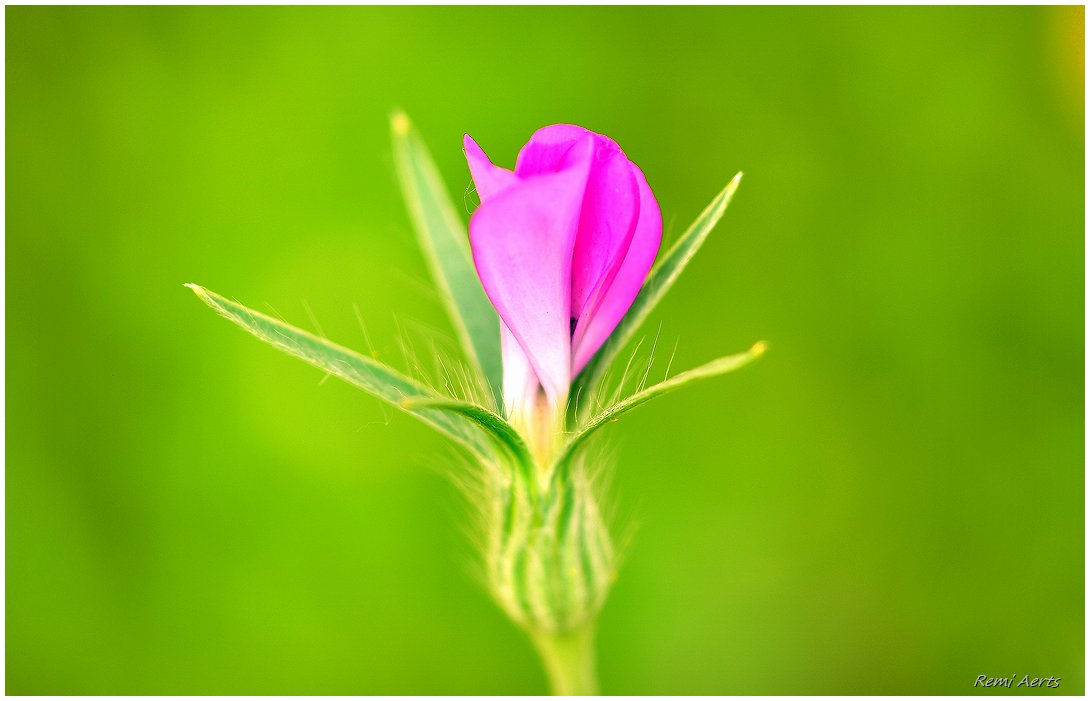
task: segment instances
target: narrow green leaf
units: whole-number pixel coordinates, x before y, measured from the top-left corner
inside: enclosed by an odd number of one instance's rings
[[[533,462],[527,447],[518,432],[501,417],[482,406],[452,399],[418,399],[406,401],[405,405],[409,410],[428,409],[447,412],[461,416],[471,421],[482,429],[499,445],[508,450],[518,463],[519,468],[527,475],[532,474]]]
[[[449,316],[470,362],[478,369],[490,388],[497,407],[501,405],[501,360],[498,316],[486,295],[473,266],[466,226],[459,217],[426,146],[406,115],[397,111],[390,120],[396,168],[410,216],[433,278],[438,286]]]
[[[717,359],[638,392],[615,404],[583,424],[569,439],[562,452],[558,464],[564,465],[573,455],[577,447],[599,428],[605,424],[616,420],[625,413],[655,398],[692,382],[728,373],[743,367],[763,355],[766,349],[765,342],[759,342],[747,351]]]
[[[647,280],[626,314],[610,336],[580,374],[578,381],[584,391],[593,391],[598,385],[616,354],[629,342],[657,304],[671,287],[694,256],[725,212],[740,182],[742,175],[740,171],[713,200],[689,228],[660,260],[650,272]]]
[[[484,446],[475,434],[476,430],[461,419],[446,413],[411,407],[413,401],[443,399],[430,389],[377,361],[239,304],[195,284],[186,284],[193,292],[214,310],[260,339],[356,386],[419,418],[478,454],[483,454]]]

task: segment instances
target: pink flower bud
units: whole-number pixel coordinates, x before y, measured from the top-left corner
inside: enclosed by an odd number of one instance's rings
[[[611,139],[574,125],[553,125],[538,130],[519,153],[514,171],[494,166],[468,134],[465,138],[466,157],[482,203],[470,219],[469,230],[475,265],[485,291],[500,316],[504,375],[504,395],[508,413],[533,406],[541,390],[555,408],[566,401],[571,381],[599,349],[632,304],[653,263],[661,241],[662,222],[658,205],[643,175]]]

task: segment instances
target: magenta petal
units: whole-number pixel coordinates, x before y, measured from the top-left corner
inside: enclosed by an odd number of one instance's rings
[[[522,180],[483,202],[471,218],[469,227],[475,265],[485,290],[500,316],[522,348],[551,401],[560,402],[566,397],[571,377],[570,324],[569,320],[571,260],[593,144],[588,139],[574,147],[573,167],[557,173]]]
[[[630,246],[640,208],[640,190],[630,164],[622,152],[599,141],[584,197],[579,230],[573,255],[572,272],[572,295],[571,318],[579,320],[593,312],[612,283]]]
[[[626,255],[616,275],[596,308],[579,322],[573,341],[573,376],[578,374],[605,341],[626,313],[639,292],[653,264],[661,242],[662,222],[660,210],[652,192],[639,168],[632,164],[628,164],[638,184],[640,195],[639,218]]]
[[[512,171],[493,165],[485,153],[467,133],[464,137],[464,145],[466,157],[475,187],[482,202],[500,192],[518,181],[518,179]]]
[[[522,148],[518,155],[514,172],[520,178],[556,172],[571,166],[577,156],[570,153],[572,148],[589,136],[597,143],[602,140],[610,143],[616,148],[612,141],[579,126],[566,124],[558,124],[545,127],[536,131]]]
[[[573,256],[571,318],[580,319],[590,310],[588,305],[596,294],[599,298],[610,285],[628,249],[639,211],[639,189],[623,151],[609,138],[574,125],[561,124],[544,127],[536,132],[518,154],[515,172],[520,178],[551,172],[567,167],[573,145],[588,137],[593,138],[595,151],[584,198],[579,231]]]

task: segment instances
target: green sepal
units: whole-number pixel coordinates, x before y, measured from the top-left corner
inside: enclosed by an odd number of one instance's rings
[[[498,445],[505,449],[516,462],[518,469],[526,476],[532,478],[534,467],[533,460],[526,445],[521,436],[510,424],[497,414],[479,405],[452,399],[419,399],[406,401],[404,406],[411,410],[423,410],[430,409],[450,413],[467,419],[479,427]]]
[[[482,443],[475,428],[458,416],[425,407],[413,407],[414,402],[444,399],[432,390],[375,360],[251,309],[195,284],[186,284],[198,297],[223,316],[260,339],[356,386],[404,411],[415,416],[479,455],[489,455],[487,446]]]
[[[404,113],[395,112],[390,120],[395,164],[400,184],[418,241],[439,291],[451,322],[469,360],[484,379],[498,407],[503,405],[500,396],[502,384],[501,354],[498,315],[486,295],[473,264],[466,226],[458,215],[436,167],[422,139]]]
[[[627,344],[696,254],[712,230],[722,217],[731,201],[743,175],[740,171],[705,209],[689,228],[651,270],[646,281],[627,312],[606,341],[580,373],[577,382],[586,394],[593,395],[616,354]]]
[[[556,464],[561,468],[569,462],[580,445],[599,428],[607,423],[617,420],[620,416],[657,397],[698,380],[719,376],[741,368],[763,355],[767,347],[764,342],[759,342],[747,351],[717,359],[698,367],[681,373],[669,379],[635,393],[613,405],[582,424],[569,438],[562,450]]]

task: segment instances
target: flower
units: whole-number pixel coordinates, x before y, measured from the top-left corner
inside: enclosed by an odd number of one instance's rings
[[[464,142],[467,161],[482,203],[470,218],[469,231],[474,263],[485,291],[500,316],[504,404],[509,417],[530,414],[544,400],[553,416],[567,401],[570,383],[603,344],[635,299],[656,257],[661,240],[662,222],[659,207],[642,172],[611,139],[574,125],[558,124],[538,129],[520,151],[513,171],[493,165],[480,147],[466,134]]]

